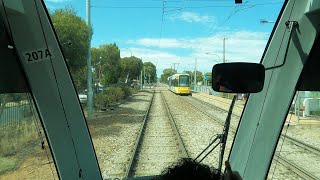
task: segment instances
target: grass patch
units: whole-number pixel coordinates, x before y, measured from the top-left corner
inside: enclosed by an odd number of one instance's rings
[[[320,116],[320,111],[310,111],[310,114],[316,116]]]
[[[26,144],[33,140],[38,139],[37,134],[37,132],[33,121],[31,120],[20,120],[23,122],[19,122],[19,124],[14,125],[10,125],[3,128],[0,133],[0,145],[1,143],[0,150],[0,156],[4,157],[14,155],[19,149],[23,149]]]
[[[19,123],[15,125],[11,125],[3,127],[0,131],[0,174],[11,171],[15,170],[19,167],[21,162],[27,157],[29,157],[36,152],[34,147],[40,147],[36,145],[32,145],[38,138],[37,131],[35,127],[34,122],[30,119],[22,119]]]
[[[12,171],[16,169],[19,165],[18,160],[14,158],[10,157],[0,157],[0,175],[3,174],[8,171]]]

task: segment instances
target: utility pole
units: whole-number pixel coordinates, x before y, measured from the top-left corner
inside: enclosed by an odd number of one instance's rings
[[[146,75],[145,70],[145,66],[144,69],[144,76],[143,83],[145,86]]]
[[[225,56],[225,40],[228,39],[224,37],[223,40],[223,63],[227,62],[226,61]]]
[[[149,88],[151,88],[150,81],[150,74],[148,74],[149,78],[148,85],[149,83]]]
[[[143,71],[141,69],[140,82],[140,87],[141,91],[143,88],[143,83],[142,85],[143,80],[142,82],[143,78]]]
[[[177,70],[180,63],[173,63],[174,67],[174,73],[176,73],[176,66],[174,65],[179,65],[177,66]]]
[[[196,92],[196,78],[197,64],[197,58],[195,59],[195,63],[194,76],[194,89]]]
[[[89,44],[88,50],[87,65],[87,119],[92,119],[93,113],[93,99],[92,82],[92,75],[91,58],[91,34],[90,32],[89,40],[88,44]],[[87,24],[89,27],[91,26],[90,21],[90,0],[86,0],[86,10],[87,20]]]

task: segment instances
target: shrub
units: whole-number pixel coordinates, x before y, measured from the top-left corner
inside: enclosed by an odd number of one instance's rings
[[[121,86],[121,88],[124,93],[124,98],[127,98],[131,96],[133,92],[133,89],[131,87],[125,86]]]
[[[125,94],[123,90],[119,87],[111,87],[107,89],[101,94],[96,95],[94,99],[95,106],[100,109],[116,103],[120,101],[120,100],[124,98]]]
[[[124,93],[121,88],[122,87],[111,87],[105,91],[105,93],[108,97],[111,103],[115,103],[120,101],[120,100],[124,98]]]
[[[100,109],[104,107],[107,106],[105,99],[104,94],[97,94],[94,98],[94,102],[95,108],[96,106],[99,110]]]

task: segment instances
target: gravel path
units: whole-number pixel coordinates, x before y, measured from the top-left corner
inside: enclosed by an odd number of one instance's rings
[[[127,169],[127,165],[132,154],[131,150],[132,150],[138,134],[145,113],[152,96],[152,92],[140,92],[133,97],[127,102],[121,105],[114,110],[109,110],[105,112],[101,112],[96,114],[94,119],[88,122],[89,127],[99,164],[102,174],[103,178],[107,179],[108,178],[123,177],[126,169]]]
[[[214,135],[222,132],[223,126],[211,118],[196,109],[188,103],[182,99],[182,97],[176,95],[168,91],[163,92],[168,103],[170,109],[177,124],[179,131],[186,146],[188,153],[191,158],[195,158],[210,142]],[[202,163],[218,168],[218,156],[219,148],[218,148],[210,154]],[[230,143],[228,143],[227,147],[230,147]]]
[[[280,140],[276,151],[278,154],[281,150],[281,156],[291,161],[304,168],[315,175],[320,178],[320,166],[319,161],[320,163],[320,157],[291,143],[286,141],[284,143],[281,149],[282,140]],[[319,131],[318,130],[319,126],[305,125],[298,125],[292,126],[287,125],[288,127],[287,135],[294,137],[299,140],[316,147],[319,147],[319,141],[315,141],[315,139],[320,139]],[[299,179],[300,177],[294,173],[289,169],[273,161],[268,177],[268,179]],[[217,102],[203,96],[192,96],[217,106]],[[219,107],[224,109],[228,109],[228,104],[224,103],[220,103]],[[240,115],[239,108],[237,108],[238,112],[235,108],[235,114]],[[286,131],[286,125],[283,131],[283,135]],[[236,127],[237,124],[232,124],[232,127]],[[225,117],[227,114],[225,111]],[[230,122],[235,122],[234,120]],[[296,136],[299,134],[301,136]],[[309,137],[314,137],[314,139]]]
[[[140,148],[139,153],[137,164],[135,168],[135,176],[140,176],[157,175],[161,173],[165,168],[174,163],[181,157],[181,154],[177,140],[173,130],[160,92],[156,92],[154,98],[147,121],[146,127],[143,137],[143,141]]]
[[[104,178],[108,178],[123,177],[130,157],[145,113],[149,102],[151,98],[151,92],[141,92],[133,97],[130,101],[121,105],[113,111],[102,112],[98,114],[95,119],[88,123],[91,132],[99,163]],[[227,113],[222,112],[196,100],[189,97],[184,97],[178,96],[169,91],[163,91],[166,100],[175,120],[180,133],[185,144],[189,155],[194,158],[207,146],[216,134],[221,133],[223,129],[223,125],[216,120],[218,119],[224,123]],[[308,125],[297,125],[288,127],[287,135],[294,137],[314,146],[319,146],[320,142],[315,140],[320,139],[319,131],[320,127]],[[299,177],[286,168],[279,164],[273,163],[271,167],[268,179],[299,179]],[[140,175],[150,175],[158,174],[160,171],[170,163],[164,163],[158,169],[158,165],[151,166],[149,162],[142,168]],[[202,162],[214,167],[218,167],[219,147]],[[298,148],[285,143],[286,148],[282,148],[281,155],[289,156],[295,158]],[[164,118],[160,104],[157,106],[155,115],[151,115],[155,122]],[[224,159],[227,159],[233,139],[233,134],[231,128],[228,139]],[[304,164],[311,163],[315,168],[310,170],[319,172],[319,163],[315,157],[313,161],[305,161]],[[231,127],[235,128],[240,118],[232,115]],[[217,102],[214,103],[205,97],[193,95],[194,97],[216,105]],[[228,109],[228,105],[224,103],[220,103],[221,108]],[[234,112],[239,115],[242,113],[238,107]],[[303,158],[308,159],[313,157],[306,153]],[[153,158],[152,155],[144,159],[149,160]],[[144,172],[151,172],[152,170],[157,171],[147,174]],[[172,156],[178,158],[177,154]],[[158,124],[159,128],[163,126]],[[169,154],[166,158],[171,157]],[[194,106],[199,108],[198,110]]]

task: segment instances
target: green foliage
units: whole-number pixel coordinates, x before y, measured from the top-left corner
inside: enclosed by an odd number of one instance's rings
[[[209,77],[208,82],[208,83],[212,83],[212,72],[206,72],[204,75]]]
[[[151,62],[145,62],[144,61],[143,66],[145,69],[146,76],[146,80],[148,83],[150,78],[150,83],[155,83],[156,81],[156,66]]]
[[[75,85],[76,85],[77,88],[76,88],[79,93],[85,89],[86,89],[87,85],[87,67],[85,66],[83,67],[78,69],[77,71],[73,72],[72,73],[73,80]]]
[[[121,70],[122,70],[121,78],[123,82],[126,80],[126,79],[128,75],[128,80],[135,79],[136,79],[136,77],[140,76],[141,70],[143,69],[143,65],[142,60],[136,57],[132,56],[133,57],[127,57],[120,59]]]
[[[202,72],[198,71],[196,71],[196,74],[197,82],[202,82],[204,79]],[[194,71],[184,71],[184,73],[189,74],[190,78],[191,84],[194,84]]]
[[[1,143],[0,150],[0,157],[10,156],[15,155],[18,151],[22,150],[27,147],[30,143],[34,142],[37,138],[37,132],[34,125],[32,121],[32,119],[20,119],[19,125],[9,125],[6,127],[6,131],[4,131],[0,132],[0,145]]]
[[[100,83],[104,85],[108,85],[117,83],[121,74],[120,57],[120,51],[117,45],[115,44],[106,44],[99,46],[99,48],[92,48],[91,50],[92,56],[93,66],[95,70],[96,83]]]
[[[101,94],[96,95],[94,100],[95,102],[95,106],[101,109],[102,108],[104,108],[108,106],[116,103],[125,98],[125,93],[122,89],[121,87],[110,87]]]
[[[125,86],[120,86],[121,89],[124,93],[124,98],[126,98],[130,97],[133,93],[133,89],[131,87]]]
[[[87,26],[85,21],[78,16],[73,8],[68,7],[64,9],[58,9],[54,11],[51,17],[53,24],[58,36],[58,38],[62,47],[64,55],[67,60],[68,65],[76,85],[77,89],[84,89],[85,85],[84,81],[86,81],[86,76],[83,76],[84,69],[86,65],[88,52],[89,42],[92,32],[91,27]],[[70,45],[66,44],[69,40],[72,44]]]
[[[6,157],[1,157],[0,155],[0,175],[8,171],[11,171],[17,168],[18,166],[18,160],[14,158]]]
[[[172,69],[165,69],[164,68],[163,73],[160,78],[160,82],[165,83],[167,83],[167,78],[172,75],[174,74],[174,70]]]
[[[198,71],[196,71],[196,78],[197,82],[202,82],[203,80],[203,76],[202,72]]]

